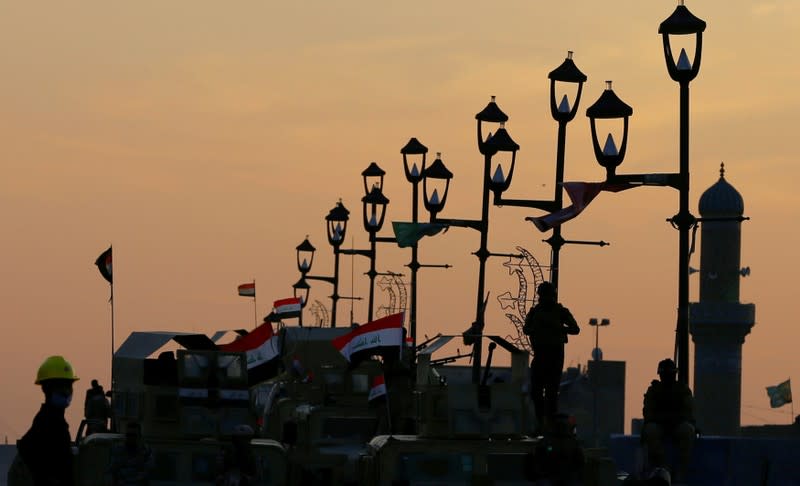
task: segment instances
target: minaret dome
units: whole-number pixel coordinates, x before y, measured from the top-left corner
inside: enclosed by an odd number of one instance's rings
[[[719,180],[705,191],[700,198],[699,203],[699,211],[701,216],[708,217],[742,216],[744,212],[744,203],[741,194],[724,178],[724,162],[720,167],[720,175]]]

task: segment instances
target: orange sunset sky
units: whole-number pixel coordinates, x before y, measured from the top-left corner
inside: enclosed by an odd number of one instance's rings
[[[136,330],[212,331],[253,325],[252,300],[237,296],[236,286],[256,278],[259,316],[267,314],[273,300],[290,296],[296,279],[295,247],[307,234],[318,250],[312,274],[333,273],[332,253],[325,239],[324,217],[340,197],[352,212],[347,242],[365,248],[368,238],[361,225],[362,170],[373,160],[387,172],[384,193],[390,200],[383,236],[391,235],[389,221],[411,219],[411,186],[403,179],[400,149],[412,135],[437,152],[454,174],[444,218],[479,218],[482,157],[476,148],[474,115],[494,96],[510,118],[507,129],[521,147],[509,197],[546,199],[553,196],[556,126],[549,113],[549,74],[572,49],[577,66],[588,76],[579,114],[568,127],[565,180],[602,180],[604,173],[594,160],[585,109],[599,97],[608,79],[617,94],[634,109],[627,155],[619,173],[678,171],[678,86],[666,74],[658,26],[676,7],[672,0],[595,0],[475,2],[260,1],[222,2],[204,1],[0,3],[0,107],[0,210],[2,225],[0,287],[1,360],[0,440],[22,436],[42,398],[32,380],[44,357],[63,353],[81,376],[69,417],[74,432],[81,417],[83,392],[94,377],[108,387],[111,351],[109,289],[93,262],[110,243],[114,245],[116,344]],[[796,319],[798,170],[795,140],[800,109],[799,4],[796,0],[706,0],[686,3],[694,14],[707,21],[701,71],[691,86],[691,208],[696,215],[698,195],[718,179],[720,162],[725,162],[727,179],[743,194],[748,221],[743,224],[742,261],[753,273],[742,281],[741,301],[756,303],[756,324],[743,349],[742,423],[789,423],[789,406],[770,411],[765,387],[800,375],[796,356],[800,334]],[[610,241],[610,247],[568,246],[562,251],[560,297],[584,328],[567,346],[567,364],[586,364],[595,341],[589,317],[609,317],[613,323],[599,337],[606,359],[627,360],[627,422],[641,414],[641,398],[661,358],[672,355],[677,303],[677,231],[664,221],[678,210],[678,192],[664,188],[643,188],[617,194],[601,194],[579,218],[564,225],[565,238]],[[454,265],[451,269],[423,269],[420,273],[419,336],[462,332],[474,318],[477,232],[455,228],[420,243],[420,261]],[[541,211],[491,207],[489,248],[498,253],[525,247],[547,265],[550,249],[526,218]],[[494,297],[517,288],[501,259],[490,259],[487,268],[487,333],[507,335],[511,328]],[[366,321],[367,259],[342,257],[341,293],[365,296],[353,309],[356,322]],[[381,244],[377,269],[408,273],[410,251]],[[310,298],[329,304],[330,286],[316,282]],[[348,322],[350,304],[341,300],[339,322]],[[697,274],[691,277],[692,300],[697,300]],[[699,250],[690,263],[699,266]]]

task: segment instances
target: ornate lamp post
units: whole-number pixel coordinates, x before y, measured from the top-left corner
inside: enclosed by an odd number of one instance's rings
[[[400,150],[403,157],[404,173],[407,181],[412,184],[412,223],[418,223],[418,208],[419,184],[426,169],[426,159],[428,148],[421,143],[415,138],[411,138],[407,144]],[[412,246],[411,262],[407,265],[411,272],[411,296],[409,322],[409,329],[413,347],[416,348],[417,296],[417,273],[420,267],[418,259],[418,245],[416,241]]]
[[[558,125],[554,198],[550,200],[507,199],[502,197],[502,192],[507,189],[513,175],[512,171],[508,173],[505,186],[497,186],[499,190],[494,190],[494,205],[534,208],[550,212],[561,210],[563,206],[563,189],[566,137],[567,124],[574,119],[578,111],[583,85],[587,78],[575,64],[572,58],[572,51],[568,51],[566,59],[555,69],[549,73],[550,85],[550,101],[551,115]],[[560,226],[555,226],[551,237],[545,240],[551,248],[550,279],[554,287],[558,288],[560,265],[559,260],[561,247],[565,244],[588,244],[604,246],[608,243],[602,241],[596,242],[577,240],[565,240],[562,235]],[[574,103],[570,106],[570,94],[563,91],[570,91]],[[497,173],[493,179],[497,178]]]
[[[501,192],[508,188],[512,179],[502,174],[512,174],[519,145],[515,143],[506,130],[503,124],[509,119],[497,105],[493,96],[491,102],[476,115],[477,125],[477,138],[479,151],[484,157],[481,218],[476,220],[438,218],[438,213],[444,209],[451,179],[454,175],[444,166],[439,153],[433,164],[425,170],[423,182],[424,204],[431,216],[431,222],[439,222],[454,226],[472,228],[480,233],[480,248],[474,253],[479,261],[479,269],[476,304],[476,317],[471,327],[464,335],[466,344],[473,344],[472,382],[478,384],[480,380],[482,334],[485,323],[484,316],[485,267],[488,256],[508,256],[508,254],[491,253],[488,249],[488,237],[489,197],[490,191]],[[500,125],[494,133],[483,138],[483,123],[496,123]],[[495,178],[491,177],[492,160],[496,155],[500,161],[495,171]]]
[[[363,221],[364,229],[369,233],[370,249],[341,249],[339,253],[347,255],[361,255],[370,259],[370,268],[367,274],[370,280],[368,314],[368,321],[372,321],[374,313],[374,297],[375,279],[378,274],[376,270],[376,243],[381,242],[397,242],[393,237],[378,237],[377,234],[383,226],[387,207],[389,199],[383,195],[382,189],[385,172],[373,161],[362,173],[365,192],[365,196],[362,197]]]
[[[702,50],[702,34],[707,24],[692,14],[683,4],[682,0],[675,10],[659,27],[659,32],[662,36],[665,60],[670,77],[679,84],[680,91],[679,140],[679,173],[617,175],[615,171],[624,157],[627,140],[628,119],[633,110],[618,99],[609,86],[595,105],[586,110],[590,119],[596,159],[607,170],[607,183],[616,183],[665,186],[673,187],[679,191],[679,212],[668,220],[679,230],[678,293],[678,306],[675,349],[679,382],[688,383],[689,377],[689,302],[689,231],[696,221],[689,209],[689,190],[690,184],[689,161],[689,84],[699,73]],[[624,131],[621,146],[618,151],[610,133],[604,146],[600,148],[594,123],[597,118],[624,119]],[[673,55],[670,37],[676,35],[695,35],[695,50],[692,62],[683,48],[676,61]]]
[[[702,49],[702,35],[707,23],[690,13],[681,0],[680,4],[669,18],[660,24],[659,31],[662,35],[665,60],[670,77],[680,85],[680,126],[679,130],[680,150],[680,192],[679,213],[672,218],[672,223],[679,229],[679,275],[677,328],[676,332],[678,379],[682,382],[688,384],[689,378],[689,284],[688,279],[689,257],[689,231],[696,221],[689,209],[689,190],[690,184],[689,161],[689,84],[699,73]],[[689,63],[685,50],[682,49],[677,62],[673,58],[669,35],[695,35],[695,50],[693,62]]]
[[[310,292],[310,288],[305,280],[314,280],[327,282],[333,285],[333,292],[331,296],[332,306],[331,327],[336,327],[336,316],[337,304],[340,297],[338,293],[340,247],[345,238],[349,216],[349,212],[340,200],[329,213],[326,217],[326,225],[328,242],[332,246],[334,254],[334,276],[322,276],[308,275],[311,269],[316,248],[306,239],[296,247],[298,269],[301,274],[301,279],[294,286],[296,298],[299,292],[303,292],[305,299],[301,305],[305,306]]]

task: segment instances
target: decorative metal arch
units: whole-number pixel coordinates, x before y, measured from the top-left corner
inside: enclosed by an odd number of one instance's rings
[[[525,248],[517,246],[516,250],[520,253],[520,257],[511,257],[502,265],[508,268],[509,273],[517,277],[518,287],[516,295],[508,291],[496,297],[503,310],[510,309],[515,312],[505,312],[506,317],[511,321],[514,328],[514,333],[506,336],[506,339],[521,349],[525,349],[532,354],[530,343],[523,330],[524,323],[529,308],[536,304],[537,297],[535,290],[538,284],[545,281],[541,266],[534,256]]]
[[[378,285],[380,289],[388,294],[389,304],[378,307],[377,316],[381,317],[407,310],[407,287],[402,274],[391,272],[386,272],[379,281]]]
[[[318,300],[314,300],[313,304],[311,305],[310,310],[315,319],[315,325],[318,327],[324,327],[328,325],[329,321],[329,313],[327,307]]]

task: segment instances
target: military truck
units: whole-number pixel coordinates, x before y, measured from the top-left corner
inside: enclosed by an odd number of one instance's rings
[[[222,439],[184,440],[162,439],[145,440],[154,453],[154,463],[149,475],[150,485],[214,485],[218,484],[218,467],[221,451],[229,445]],[[108,468],[113,450],[122,446],[124,435],[115,433],[96,433],[82,439],[79,444],[76,459],[76,486],[107,486],[110,482],[110,472]],[[262,439],[252,439],[251,449],[257,468],[257,485],[289,485],[285,456],[285,448],[273,441]]]
[[[417,435],[383,435],[373,438],[359,461],[358,470],[360,483],[373,485],[418,484],[530,484],[535,471],[531,468],[538,461],[545,461],[550,443],[542,437],[532,437],[535,418],[526,392],[528,376],[528,353],[517,348],[499,336],[484,336],[490,341],[487,361],[480,384],[464,380],[449,380],[447,366],[437,366],[431,355],[452,340],[455,336],[443,336],[417,354],[416,382],[419,410]],[[587,469],[588,484],[616,484],[613,463],[596,458],[597,454],[589,452]],[[491,372],[491,358],[497,346],[509,352],[511,360],[510,372],[503,379]]]
[[[219,473],[220,458],[237,426],[244,424],[257,429],[256,418],[252,408],[245,353],[219,351],[214,341],[203,334],[164,332],[133,332],[114,354],[112,391],[113,431],[123,431],[130,422],[140,423],[144,441],[152,450],[153,466],[150,472],[151,484],[215,484]],[[123,435],[118,433],[100,433],[83,437],[83,426],[78,430],[77,485],[108,484],[108,467],[113,449],[123,441]],[[285,447],[277,441],[255,437],[249,444],[258,469],[257,484],[282,485],[289,483]],[[178,349],[160,351],[168,345]]]
[[[350,328],[309,328],[287,327],[279,330],[284,373],[257,386],[261,436],[286,444],[292,479],[297,484],[353,484],[357,483],[356,466],[368,443],[375,435],[414,423],[411,403],[393,409],[369,403],[368,396],[374,377],[384,374],[385,366],[376,360],[367,360],[353,368],[332,344],[334,338],[350,332]],[[391,383],[389,394],[411,396],[411,381],[399,377]]]

